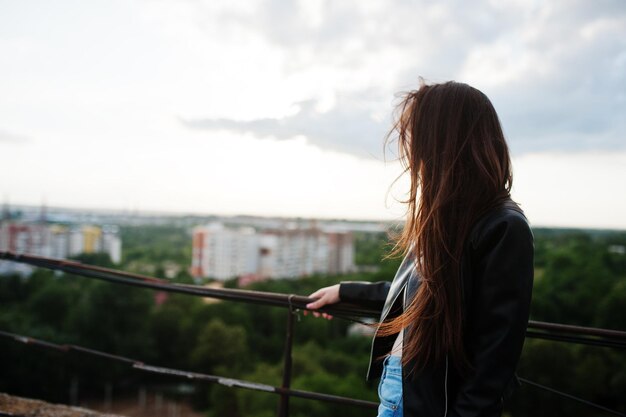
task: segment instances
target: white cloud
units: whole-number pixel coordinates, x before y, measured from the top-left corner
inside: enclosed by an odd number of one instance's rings
[[[0,185],[0,191],[13,201],[38,204],[44,194],[51,204],[194,211],[394,218],[382,200],[393,177],[382,163],[382,137],[388,128],[395,93],[416,87],[419,74],[432,81],[463,80],[486,92],[498,110],[516,159],[516,190],[534,219],[544,224],[593,225],[605,222],[626,227],[607,207],[624,207],[624,197],[596,187],[590,192],[593,198],[583,201],[575,191],[584,178],[572,168],[582,164],[592,170],[593,183],[618,186],[626,140],[626,7],[623,1],[486,1],[474,3],[376,0],[228,1],[138,1],[128,2],[6,3],[0,18],[0,114],[1,177],[13,179]],[[569,173],[547,182],[533,173],[550,174],[555,168]],[[585,208],[559,217],[556,205]],[[566,191],[558,202],[547,184]],[[602,168],[617,165],[614,173]]]
[[[4,143],[19,144],[26,142],[30,140],[27,136],[10,132],[0,129],[0,143]]]
[[[364,158],[371,158],[382,160],[384,138],[385,134],[384,127],[391,125],[387,119],[386,123],[376,119],[372,109],[367,107],[368,103],[366,97],[351,98],[347,97],[339,97],[331,108],[325,112],[320,111],[318,103],[311,101],[302,102],[297,104],[297,113],[280,118],[269,118],[244,121],[228,119],[207,119],[183,120],[184,125],[196,129],[204,129],[218,131],[223,130],[251,134],[260,138],[273,138],[283,140],[292,139],[299,136],[303,136],[312,144],[324,149],[328,149],[352,154]]]
[[[623,190],[626,183],[626,152],[585,152],[564,154],[560,153],[548,153],[528,154],[514,160],[514,184],[513,197],[520,201],[532,224],[536,226],[578,226],[600,228],[609,228],[618,227],[626,230],[626,201],[623,197]]]
[[[416,87],[418,74],[434,81],[455,79],[475,85],[491,97],[500,113],[516,154],[539,151],[571,151],[601,149],[624,149],[623,132],[626,128],[626,100],[623,92],[626,88],[626,6],[618,2],[605,2],[593,8],[584,2],[492,2],[474,3],[471,8],[460,8],[452,1],[429,4],[418,2],[398,2],[391,7],[386,3],[375,1],[333,2],[315,1],[315,23],[311,24],[306,5],[275,0],[257,3],[253,12],[237,13],[198,9],[198,13],[208,19],[212,16],[221,28],[235,28],[248,36],[256,36],[282,51],[281,69],[284,83],[300,92],[297,101],[316,100],[333,95],[359,96],[365,90],[372,98],[370,114],[390,113],[390,102],[395,92]],[[329,145],[310,134],[322,116],[312,113],[300,114],[299,133],[308,137],[311,142],[323,147]],[[360,142],[345,134],[333,147],[360,155]],[[218,120],[232,119],[232,128],[241,128],[240,119],[208,112],[193,119]],[[340,120],[345,119],[346,107],[337,106],[328,110],[324,120]],[[379,140],[379,133],[386,130],[389,121],[386,117],[365,141],[373,143]],[[358,115],[360,110],[354,103],[347,109]],[[362,123],[369,128],[372,122],[365,116]],[[286,118],[283,124],[293,126],[293,119]],[[262,130],[257,133],[265,138],[268,133]],[[267,116],[246,119],[266,120]],[[316,88],[301,88],[308,83]],[[249,122],[247,131],[254,132]]]

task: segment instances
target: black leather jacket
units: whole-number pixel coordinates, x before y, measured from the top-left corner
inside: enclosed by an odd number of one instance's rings
[[[502,206],[490,211],[475,224],[467,240],[462,259],[461,280],[463,286],[464,344],[474,370],[463,379],[447,359],[444,363],[430,365],[418,372],[403,373],[403,401],[404,417],[501,417],[503,402],[519,384],[515,371],[523,346],[529,315],[533,281],[533,236],[528,222],[521,209],[510,199]],[[392,282],[341,282],[339,296],[343,301],[381,310],[380,321],[399,314],[412,298],[420,282],[411,256],[407,256],[403,261]],[[376,359],[390,352],[396,336],[374,337],[367,379],[380,377],[382,370],[382,361]]]

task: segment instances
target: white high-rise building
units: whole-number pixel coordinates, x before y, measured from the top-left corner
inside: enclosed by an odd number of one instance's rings
[[[353,238],[350,232],[335,230],[329,231],[326,234],[328,247],[326,251],[328,255],[328,259],[327,261],[329,274],[338,274],[348,272],[354,270],[354,253]]]
[[[107,225],[102,227],[102,250],[107,253],[108,253],[113,263],[118,264],[121,262],[122,252],[122,243],[121,239],[119,235],[119,228],[116,226]]]
[[[327,235],[318,229],[312,228],[310,229],[273,229],[262,232],[261,263],[264,268],[258,272],[261,277],[284,278],[291,278],[305,276],[318,273],[328,273],[328,252]]]
[[[8,222],[2,221],[0,224],[0,251],[8,251],[16,253],[33,255],[38,256],[50,256],[50,248],[49,244],[51,237],[47,226],[39,223],[24,223]],[[31,274],[35,268],[29,265],[17,263],[9,261],[0,261],[0,274],[11,274],[15,273],[26,276]]]
[[[258,242],[259,236],[255,234],[254,229],[250,228],[229,229],[218,223],[212,223],[206,226],[195,227],[193,237],[192,275],[196,277],[209,277],[222,280],[242,275],[256,273],[258,266]]]
[[[27,223],[8,221],[0,221],[0,251],[9,251],[14,253],[63,259],[83,253],[90,253],[103,252],[108,254],[114,263],[121,263],[121,249],[122,245],[117,226],[95,226],[85,225],[71,228],[63,225],[39,223]],[[26,275],[32,272],[32,268],[12,262],[0,262],[0,274],[17,272]]]
[[[30,223],[0,222],[0,251],[11,251],[17,253],[25,253],[40,256],[50,256],[50,250],[49,246],[50,238],[50,232],[47,226],[39,223]]]
[[[69,257],[70,240],[70,236],[68,228],[64,226],[54,225],[50,227],[51,236],[50,243],[51,251],[50,256],[53,258],[58,258],[63,259]]]
[[[298,228],[268,229],[257,233],[252,228],[229,229],[218,223],[214,223],[194,229],[193,244],[192,275],[197,278],[208,277],[222,280],[247,275],[254,275],[260,278],[293,278],[316,274],[338,274],[354,271],[354,247],[350,231],[330,230],[322,230],[314,227],[305,229]]]
[[[67,249],[67,256],[74,256],[83,253],[107,253],[111,259],[113,263],[118,264],[121,262],[122,243],[119,234],[119,227],[112,225],[97,226],[85,225],[84,225],[65,230]]]

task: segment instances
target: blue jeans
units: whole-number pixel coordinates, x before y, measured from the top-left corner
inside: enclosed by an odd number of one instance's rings
[[[383,370],[378,388],[378,392],[380,403],[378,410],[378,417],[403,417],[402,386],[402,372],[401,357],[388,355],[384,360],[383,365]]]

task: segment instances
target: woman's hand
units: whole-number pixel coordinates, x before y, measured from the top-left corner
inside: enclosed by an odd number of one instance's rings
[[[306,305],[307,309],[318,309],[326,305],[336,303],[340,301],[339,294],[339,289],[340,285],[338,284],[331,286],[322,288],[316,291],[309,296],[311,298],[317,298],[317,300]],[[320,315],[324,318],[328,319],[332,319],[332,315],[325,313],[313,312],[314,317],[319,317]],[[305,310],[303,315],[307,315],[308,311]]]

